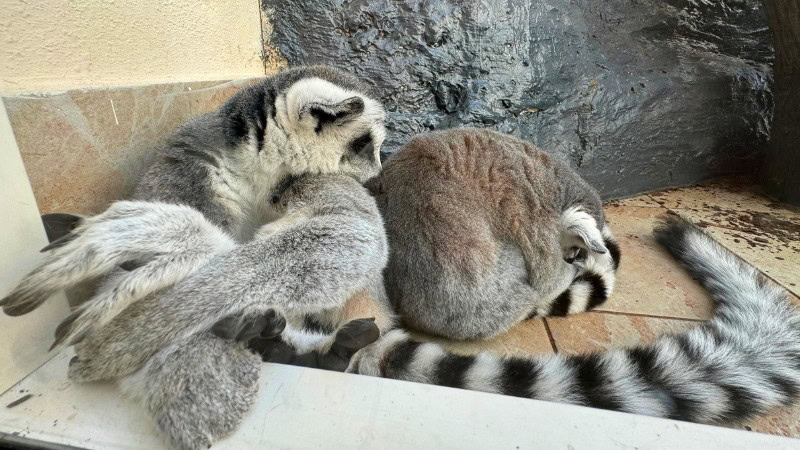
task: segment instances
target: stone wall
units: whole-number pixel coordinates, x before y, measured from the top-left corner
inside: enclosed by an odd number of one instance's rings
[[[775,63],[776,95],[775,119],[769,148],[761,179],[769,193],[781,201],[800,206],[800,124],[800,0],[763,0],[768,14],[770,25],[774,33],[777,58]]]
[[[689,184],[720,175],[752,173],[765,152],[773,114],[772,39],[760,0],[716,0],[712,2],[691,0],[509,0],[505,1],[413,0],[263,0],[262,7],[274,26],[271,41],[290,64],[327,63],[347,69],[376,84],[390,113],[387,152],[395,151],[414,134],[435,129],[469,125],[492,128],[528,139],[546,150],[567,157],[608,199],[650,190]]]

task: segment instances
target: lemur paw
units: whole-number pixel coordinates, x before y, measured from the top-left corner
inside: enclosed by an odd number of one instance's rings
[[[330,351],[335,353],[348,362],[353,355],[359,350],[376,341],[380,336],[380,332],[373,317],[366,319],[358,319],[352,320],[337,330],[334,342]]]
[[[361,349],[376,341],[381,335],[374,318],[352,320],[337,330],[330,348],[325,352],[315,351],[299,354],[297,350],[283,341],[279,337],[271,338],[260,337],[250,341],[249,348],[261,356],[263,361],[343,372],[348,366],[353,355]]]
[[[231,315],[217,322],[211,330],[212,333],[221,338],[246,343],[257,337],[261,337],[267,339],[271,339],[280,335],[286,325],[286,320],[280,313],[272,309],[270,309],[265,312],[257,312],[245,314],[239,314]]]

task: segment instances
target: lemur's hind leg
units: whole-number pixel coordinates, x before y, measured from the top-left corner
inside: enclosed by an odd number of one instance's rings
[[[233,432],[253,405],[257,397],[261,367],[260,357],[246,347],[246,343],[219,338],[210,333],[201,333],[172,342],[149,358],[144,366],[136,372],[121,379],[119,383],[123,391],[129,396],[137,400],[150,412],[159,427],[175,448],[190,450],[210,447],[217,440]],[[76,378],[75,373],[69,373],[72,378]]]
[[[84,303],[58,326],[54,346],[64,343],[77,343],[93,330],[106,324],[132,303],[144,298],[181,280],[193,273],[215,255],[232,249],[235,243],[227,234],[209,222],[197,211],[186,206],[140,201],[122,201],[114,204],[98,216],[80,220],[80,225],[51,243],[43,251],[51,252],[38,267],[24,278],[20,283],[0,304],[8,315],[22,315],[36,308],[57,291],[113,273],[94,297]],[[119,266],[129,270],[118,270]]]
[[[140,369],[147,359],[169,343],[191,335],[210,330],[216,323],[228,316],[250,310],[306,311],[310,312],[341,309],[346,301],[385,267],[387,246],[381,222],[375,221],[354,226],[351,216],[333,215],[329,217],[307,219],[300,226],[255,239],[214,257],[187,278],[171,287],[132,304],[105,326],[95,330],[75,347],[84,370],[97,380],[124,376]]]

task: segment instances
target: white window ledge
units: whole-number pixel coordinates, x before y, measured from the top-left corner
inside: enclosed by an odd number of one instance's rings
[[[519,398],[390,380],[272,364],[264,364],[258,402],[235,434],[219,442],[213,449],[297,448],[369,448],[392,449],[410,448],[463,449],[679,449],[684,448],[767,449],[800,449],[800,441],[776,436]],[[168,448],[153,421],[139,406],[124,398],[112,385],[104,383],[76,384],[66,379],[67,365],[74,352],[65,350],[0,396],[0,440],[41,445],[97,449]],[[28,394],[34,396],[11,409],[4,406]]]

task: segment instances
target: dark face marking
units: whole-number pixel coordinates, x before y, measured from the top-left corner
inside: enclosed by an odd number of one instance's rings
[[[320,133],[323,127],[330,124],[339,123],[356,116],[362,113],[364,109],[364,102],[360,97],[354,96],[343,101],[337,104],[314,103],[308,106],[308,111],[317,121],[315,128],[315,133]]]
[[[373,144],[373,140],[371,134],[367,133],[353,140],[349,145],[349,151],[354,154],[358,155],[367,154],[371,155],[374,149]]]
[[[573,264],[576,261],[585,261],[588,256],[588,252],[586,249],[579,247],[571,247],[566,253],[563,260],[569,264]]]
[[[263,148],[266,124],[267,93],[264,89],[259,89],[249,111],[250,121],[255,127],[257,144],[257,152],[260,152]]]

